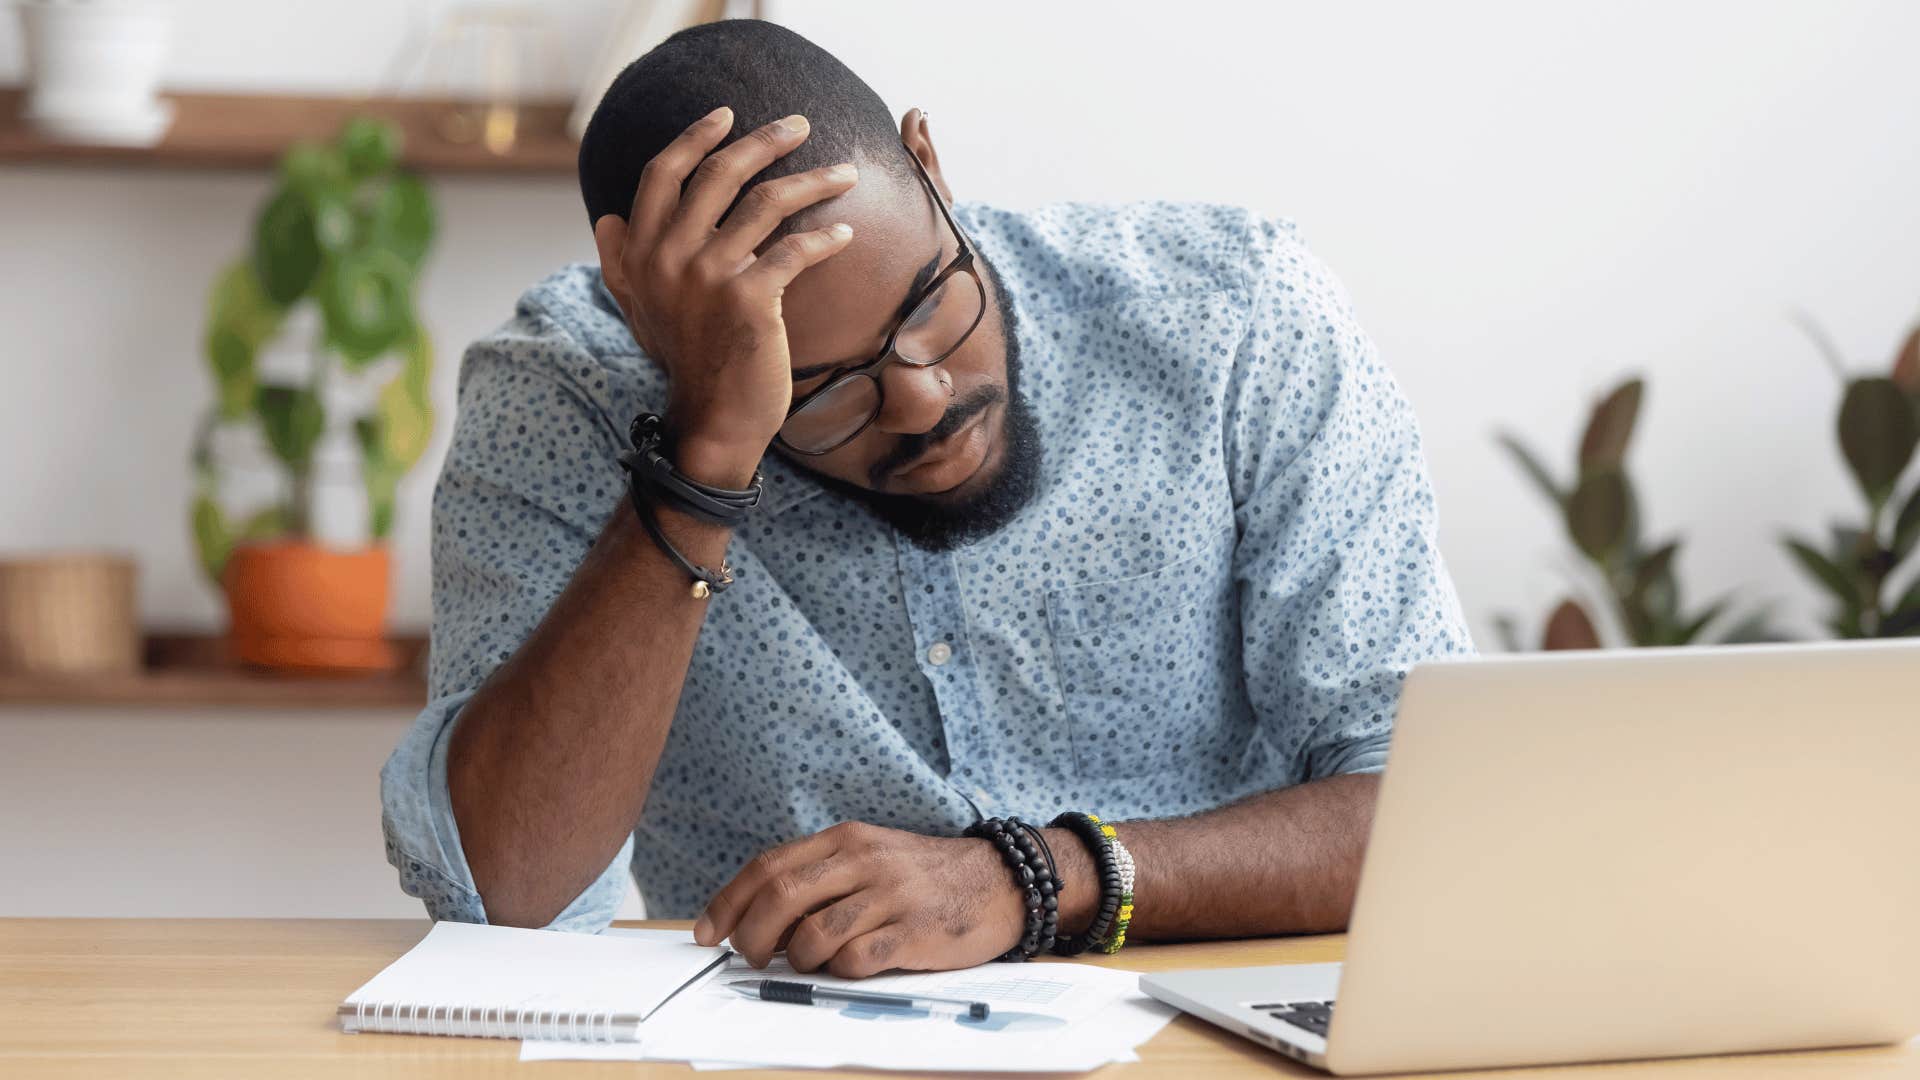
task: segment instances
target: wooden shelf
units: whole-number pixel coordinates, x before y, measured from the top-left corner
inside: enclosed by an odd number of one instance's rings
[[[0,707],[25,705],[192,707],[205,706],[244,706],[301,709],[385,709],[418,710],[426,702],[426,687],[420,674],[427,641],[418,635],[393,639],[405,659],[402,667],[390,674],[322,677],[281,675],[245,668],[230,656],[224,638],[197,634],[151,634],[145,641],[145,668],[137,673],[105,676],[61,677],[0,672]]]
[[[495,154],[476,142],[456,143],[442,135],[443,122],[455,106],[449,101],[424,99],[352,98],[179,93],[162,95],[176,107],[172,126],[160,143],[146,148],[60,142],[41,135],[21,118],[24,90],[0,87],[0,162],[237,169],[269,169],[288,146],[301,139],[329,139],[351,115],[374,115],[396,122],[404,133],[403,162],[420,172],[559,176],[575,174],[578,146],[563,127],[572,104],[555,101],[520,105],[514,148],[506,154]]]

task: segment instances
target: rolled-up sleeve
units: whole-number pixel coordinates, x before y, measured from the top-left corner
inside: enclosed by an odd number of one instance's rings
[[[539,317],[523,315],[504,330],[470,347],[463,361],[453,439],[433,497],[432,566],[433,619],[428,704],[411,725],[381,771],[382,817],[387,857],[398,871],[402,890],[422,900],[433,919],[485,923],[486,913],[462,849],[447,782],[447,746],[462,709],[483,682],[535,628],[588,551],[620,489],[615,461],[619,436],[605,415],[557,373],[567,366],[528,362],[544,352],[566,348],[565,340]],[[596,931],[609,924],[621,902],[633,843],[631,835],[608,866],[548,925],[556,929]]]
[[[1460,605],[1438,548],[1436,508],[1413,409],[1358,324],[1343,288],[1283,223],[1259,219],[1253,229],[1247,286],[1253,298],[1251,323],[1234,359],[1225,397],[1224,449],[1239,533],[1234,569],[1241,607],[1244,678],[1270,752],[1291,767],[1291,782],[1383,769],[1402,682],[1415,662],[1474,650]]]

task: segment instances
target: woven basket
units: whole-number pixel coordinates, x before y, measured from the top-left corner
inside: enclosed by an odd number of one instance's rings
[[[140,638],[136,608],[136,567],[132,559],[112,554],[74,554],[0,560],[0,670],[35,674],[72,675],[134,672],[140,666]]]

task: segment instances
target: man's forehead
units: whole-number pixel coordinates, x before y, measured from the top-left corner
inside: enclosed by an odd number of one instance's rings
[[[842,251],[802,272],[788,288],[783,299],[783,312],[795,367],[844,359],[875,348],[900,314],[899,308],[930,259],[953,252],[923,187],[918,204],[892,194],[856,190],[822,204],[807,216],[815,227],[845,220],[854,230],[853,238]]]

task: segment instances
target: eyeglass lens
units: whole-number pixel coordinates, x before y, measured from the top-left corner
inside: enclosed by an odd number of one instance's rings
[[[934,292],[923,298],[901,325],[894,342],[894,353],[903,361],[920,367],[938,362],[957,349],[979,320],[984,308],[984,289],[971,271],[950,274]],[[781,429],[781,439],[800,452],[824,452],[851,438],[877,415],[881,402],[877,368],[873,372],[841,376],[794,413]]]

